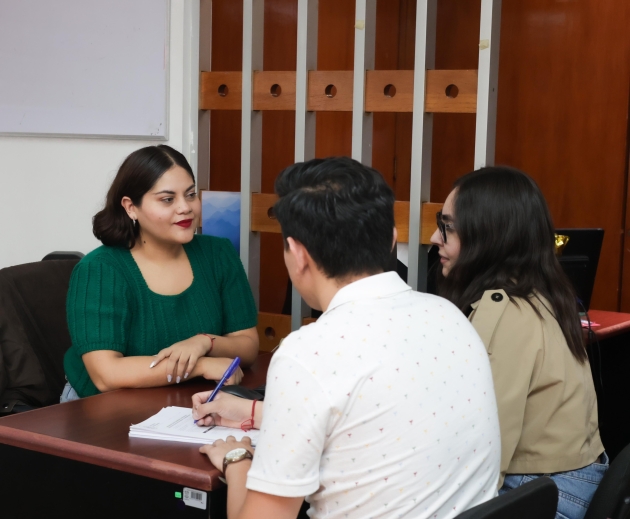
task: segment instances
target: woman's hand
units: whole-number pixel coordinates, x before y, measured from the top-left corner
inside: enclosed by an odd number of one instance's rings
[[[192,414],[198,425],[202,426],[215,425],[236,428],[241,428],[241,424],[251,418],[252,406],[252,400],[245,399],[232,395],[226,393],[218,392],[212,402],[206,403],[211,391],[194,394],[192,398]]]
[[[205,379],[210,380],[219,381],[223,376],[232,363],[234,359],[226,358],[212,358],[207,357],[200,359],[201,364],[200,366],[200,373]],[[225,385],[239,384],[243,377],[243,371],[239,366],[232,376],[226,380]]]
[[[188,339],[181,341],[161,350],[149,367],[152,368],[163,360],[168,359],[166,368],[167,382],[170,383],[174,378],[177,383],[188,378],[199,358],[203,357],[207,354],[211,347],[211,342],[209,338],[203,335],[196,335]],[[221,379],[222,373],[217,379]]]

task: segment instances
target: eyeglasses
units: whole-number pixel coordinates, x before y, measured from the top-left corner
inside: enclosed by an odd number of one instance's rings
[[[442,219],[442,212],[440,211],[436,213],[436,221],[438,229],[442,238],[443,243],[447,243],[446,225]]]

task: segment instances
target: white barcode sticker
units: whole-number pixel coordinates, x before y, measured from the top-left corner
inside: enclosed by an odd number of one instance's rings
[[[184,486],[183,493],[183,500],[186,506],[190,506],[204,510],[206,510],[207,506],[207,492],[189,488]]]

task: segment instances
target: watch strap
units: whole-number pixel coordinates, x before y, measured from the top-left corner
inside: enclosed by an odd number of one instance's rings
[[[246,452],[243,456],[238,458],[239,459],[228,459],[226,455],[226,457],[224,457],[223,464],[223,469],[222,471],[225,477],[225,472],[228,465],[247,459],[252,460],[253,458],[253,454],[248,450],[246,450]]]

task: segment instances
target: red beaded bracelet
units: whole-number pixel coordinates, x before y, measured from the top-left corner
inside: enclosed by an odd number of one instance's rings
[[[246,432],[254,428],[254,421],[255,407],[257,400],[253,400],[251,415],[251,418],[246,420],[242,422],[241,427],[242,430]]]
[[[201,335],[203,335],[211,339],[211,344],[210,348],[206,354],[208,357],[213,349],[215,337],[212,336],[208,334],[202,333],[198,334]]]

